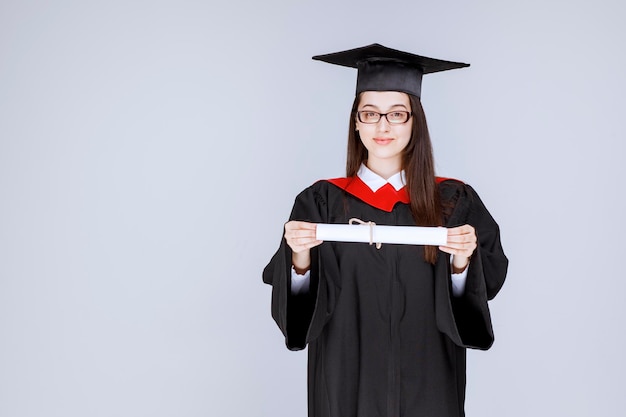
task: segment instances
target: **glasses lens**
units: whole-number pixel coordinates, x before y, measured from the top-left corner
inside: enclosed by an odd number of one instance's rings
[[[390,123],[397,123],[399,123],[398,124],[407,122],[409,117],[409,112],[403,111],[395,111],[397,112],[392,112],[387,114],[387,118]]]
[[[357,113],[358,115],[359,121],[363,123],[377,123],[380,119],[380,113],[369,111],[361,111]]]

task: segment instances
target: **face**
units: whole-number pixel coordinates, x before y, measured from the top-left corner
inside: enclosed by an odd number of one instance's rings
[[[357,117],[356,126],[361,140],[368,152],[367,167],[382,176],[391,175],[400,171],[402,160],[402,152],[410,141],[412,129],[412,120],[399,124],[390,123],[384,116],[376,123],[362,123]],[[391,91],[367,91],[362,93],[357,109],[358,112],[369,111],[384,114],[396,112],[411,112],[409,97],[406,93]],[[387,116],[392,120],[392,115]]]

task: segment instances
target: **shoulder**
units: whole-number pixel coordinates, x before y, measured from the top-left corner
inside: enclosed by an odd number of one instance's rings
[[[326,194],[330,192],[335,192],[339,190],[344,190],[354,181],[355,177],[339,177],[341,178],[322,179],[318,180],[308,187],[303,190],[301,194],[304,193],[311,193]]]
[[[322,179],[315,182],[300,192],[296,198],[296,200],[302,200],[313,201],[319,204],[323,204],[329,200],[335,193],[340,192],[343,187],[341,185],[349,182],[350,178],[340,178],[338,179]],[[345,180],[338,183],[337,180]]]
[[[464,182],[457,180],[447,179],[439,183],[440,196],[445,220],[447,224],[461,224],[468,223],[472,224],[481,222],[485,219],[492,219],[487,209],[478,194],[472,186]]]
[[[464,181],[458,179],[441,177],[436,177],[436,181],[442,201],[446,201],[451,199],[456,200],[465,194],[468,186]]]
[[[338,180],[347,180],[344,178],[337,179],[321,179],[316,181],[306,188],[302,190],[300,194],[304,194],[319,193],[323,194],[327,192],[329,188],[332,188],[332,182]]]
[[[475,195],[476,193],[473,187],[469,184],[462,180],[453,178],[440,177],[436,177],[436,182],[441,193],[451,194],[460,193],[465,193],[469,195]]]
[[[467,221],[465,219],[469,214],[476,202],[480,202],[480,200],[472,187],[463,181],[457,179],[436,177],[443,211],[446,222],[457,223],[461,224]]]
[[[464,184],[464,181],[458,179],[446,177],[441,177],[437,176],[436,175],[435,180],[437,184],[448,183],[457,183]]]
[[[319,180],[306,188],[299,193],[295,200],[290,219],[314,222],[328,222],[329,212],[334,209],[340,200],[343,191],[326,180]]]

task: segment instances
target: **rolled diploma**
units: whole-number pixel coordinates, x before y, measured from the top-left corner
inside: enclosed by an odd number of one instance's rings
[[[433,245],[438,246],[447,244],[447,229],[443,227],[398,226],[373,225],[373,236],[371,240],[374,243],[423,245]],[[366,225],[324,224],[318,223],[316,229],[316,239],[324,241],[355,242],[361,242],[370,243],[370,227],[367,223]]]

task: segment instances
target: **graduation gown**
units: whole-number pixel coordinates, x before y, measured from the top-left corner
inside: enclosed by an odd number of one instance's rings
[[[469,223],[477,230],[478,246],[471,259],[463,296],[456,298],[451,295],[450,256],[440,251],[435,265],[424,262],[423,246],[383,244],[380,249],[364,243],[326,242],[312,249],[311,283],[309,292],[303,295],[290,295],[292,252],[283,237],[279,248],[263,272],[263,281],[272,286],[272,315],[285,337],[287,348],[298,351],[308,345],[308,401],[309,417],[464,417],[466,348],[489,349],[494,339],[487,301],[495,296],[504,282],[508,262],[501,248],[498,226],[471,186],[452,180],[438,180],[447,228]],[[316,182],[297,196],[290,219],[319,223],[345,224],[354,217],[381,225],[415,225],[410,211],[406,189],[397,191],[388,184],[373,193],[358,177]]]

